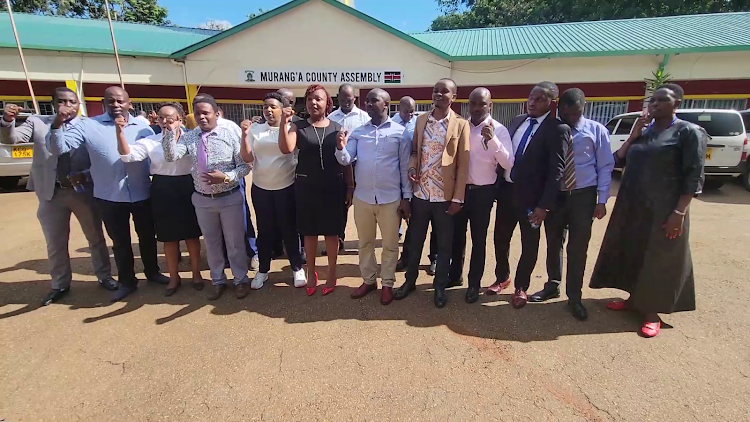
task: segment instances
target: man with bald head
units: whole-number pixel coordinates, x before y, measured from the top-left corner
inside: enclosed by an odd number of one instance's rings
[[[455,216],[451,265],[449,278],[452,285],[462,284],[467,237],[467,226],[471,229],[472,248],[468,278],[469,284],[465,298],[466,303],[473,303],[478,300],[482,276],[484,272],[486,256],[486,242],[491,212],[495,199],[495,184],[497,180],[496,166],[500,166],[507,171],[513,167],[512,143],[508,130],[491,116],[492,102],[490,91],[483,87],[477,87],[469,96],[470,126],[469,147],[469,163],[464,206]]]
[[[131,245],[130,217],[132,216],[138,238],[141,257],[147,281],[160,284],[168,284],[169,278],[161,274],[157,261],[156,238],[150,200],[150,171],[148,161],[126,163],[121,160],[116,141],[119,132],[123,133],[129,144],[134,144],[138,140],[154,134],[146,121],[132,117],[128,112],[131,104],[127,91],[115,86],[107,89],[104,95],[105,114],[88,119],[81,120],[76,126],[66,129],[61,125],[78,111],[71,107],[61,106],[47,136],[48,148],[52,154],[59,156],[74,149],[83,148],[87,151],[91,162],[90,174],[94,184],[93,195],[100,210],[108,235],[112,240],[119,281],[119,289],[113,293],[111,300],[117,302],[136,290],[138,281],[134,269],[134,256]],[[114,123],[117,118],[125,119],[125,124],[122,128]]]
[[[358,299],[377,289],[376,279],[378,268],[375,252],[376,227],[380,228],[383,247],[381,273],[382,283],[381,304],[388,305],[393,299],[393,287],[398,256],[398,232],[401,216],[408,218],[410,213],[409,201],[412,196],[412,185],[408,177],[408,167],[411,150],[411,139],[405,132],[405,127],[389,119],[390,97],[386,91],[379,89],[369,91],[366,100],[366,109],[371,121],[349,133],[344,128],[338,135],[336,157],[340,164],[346,166],[359,158],[359,163],[355,168],[357,183],[354,193],[354,216],[359,238],[359,256],[360,268],[364,283],[351,294],[352,299]]]

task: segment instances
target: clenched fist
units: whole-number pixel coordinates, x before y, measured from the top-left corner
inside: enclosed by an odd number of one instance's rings
[[[10,103],[5,105],[3,112],[3,119],[7,122],[13,122],[20,112],[21,108],[15,104]]]
[[[251,128],[253,123],[250,119],[246,119],[241,122],[240,126],[242,130],[243,135],[246,136],[250,136],[251,130]]]
[[[346,147],[348,140],[348,131],[341,129],[337,134],[337,148],[338,150],[342,150]]]
[[[295,114],[294,110],[290,107],[282,109],[282,122],[287,122],[291,120],[292,116],[296,115]]]
[[[54,128],[58,128],[65,122],[75,117],[78,112],[77,108],[65,105],[60,105],[58,109],[57,114],[53,122],[52,127]]]
[[[114,122],[116,126],[117,132],[122,131],[127,124],[127,122],[124,117],[121,115],[116,117]]]

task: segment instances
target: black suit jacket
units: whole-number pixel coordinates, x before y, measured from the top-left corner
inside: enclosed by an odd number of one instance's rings
[[[514,164],[514,172],[513,205],[524,211],[538,207],[547,210],[553,210],[556,204],[556,200],[564,167],[563,144],[570,135],[570,127],[551,115],[550,113],[541,124],[529,141],[524,154]],[[509,132],[512,138],[518,129],[529,116],[524,114],[515,117],[511,123]]]

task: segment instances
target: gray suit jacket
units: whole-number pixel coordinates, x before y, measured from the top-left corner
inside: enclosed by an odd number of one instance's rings
[[[15,128],[15,121],[10,123],[6,122],[0,116],[0,142],[6,144],[33,143],[33,154],[32,165],[27,189],[35,191],[39,199],[48,201],[52,199],[55,187],[58,157],[50,153],[46,146],[45,138],[49,131],[54,116],[33,115],[28,117],[24,123]],[[70,151],[71,157],[71,170],[77,172],[88,170],[90,166],[89,158],[85,149]],[[67,123],[71,125],[76,124],[80,119],[76,118]]]

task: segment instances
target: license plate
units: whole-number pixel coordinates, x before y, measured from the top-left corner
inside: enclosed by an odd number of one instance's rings
[[[709,160],[711,159],[712,155],[712,148],[707,148],[706,155],[706,159]]]
[[[17,147],[12,147],[12,158],[32,158],[33,156],[33,147],[29,146],[19,146]]]

